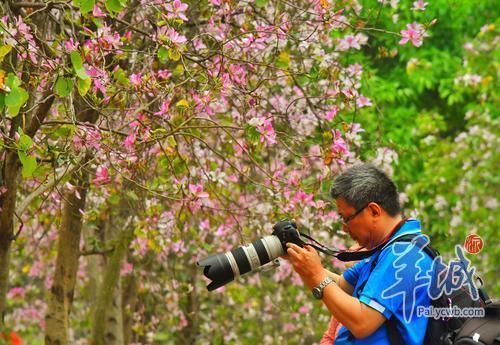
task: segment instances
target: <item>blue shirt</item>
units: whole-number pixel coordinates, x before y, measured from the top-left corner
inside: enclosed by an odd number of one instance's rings
[[[423,345],[428,320],[425,316],[417,317],[417,306],[430,307],[430,298],[427,292],[428,281],[425,277],[431,269],[432,259],[419,248],[408,242],[397,242],[386,246],[370,257],[359,262],[343,273],[344,279],[350,284],[355,287],[353,295],[363,303],[380,312],[387,319],[395,317],[399,333],[404,343],[408,345]],[[334,344],[339,345],[353,344],[360,345],[368,344],[373,345],[390,345],[386,322],[368,337],[361,339],[356,339],[346,327],[341,328]],[[421,234],[420,221],[413,219],[408,219],[403,225],[391,238],[391,241],[405,234]],[[376,266],[370,274],[370,269],[372,261],[378,259]]]

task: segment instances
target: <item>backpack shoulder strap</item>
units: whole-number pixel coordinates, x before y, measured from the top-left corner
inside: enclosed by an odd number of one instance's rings
[[[404,345],[404,342],[399,331],[397,329],[397,324],[396,320],[394,316],[393,316],[387,320],[386,323],[389,339],[391,345]],[[410,242],[420,234],[406,234],[396,238],[385,245],[383,249],[388,246],[398,242]],[[417,241],[416,245],[423,249],[424,252],[428,254],[431,259],[433,259],[440,254],[439,252],[428,245],[424,247],[424,243],[421,241]],[[378,261],[378,255],[372,262],[370,268],[370,274],[374,269]],[[358,290],[358,295],[361,293],[366,283],[366,280]]]

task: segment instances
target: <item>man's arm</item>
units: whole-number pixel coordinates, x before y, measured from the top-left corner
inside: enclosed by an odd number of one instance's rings
[[[345,280],[339,276],[339,281],[340,285],[335,284],[330,284],[324,289],[322,300],[334,317],[340,322],[357,338],[364,338],[370,335],[380,327],[386,320],[382,314],[362,303],[357,299],[348,294],[341,286]],[[328,275],[321,264],[321,260],[318,254],[312,247],[308,246],[302,248],[292,243],[287,243],[288,248],[287,252],[291,262],[295,270],[301,277],[306,286],[310,289],[315,287]]]
[[[352,296],[352,295],[354,291],[354,287],[345,280],[342,275],[337,274],[326,269],[324,270],[326,274],[327,275],[331,277],[332,277],[337,285],[342,288],[343,291]]]
[[[361,302],[357,298],[353,297],[347,293],[338,284],[330,284],[324,289],[322,300],[332,315],[341,323],[358,339],[364,338],[370,335],[378,329],[387,319],[379,312]]]

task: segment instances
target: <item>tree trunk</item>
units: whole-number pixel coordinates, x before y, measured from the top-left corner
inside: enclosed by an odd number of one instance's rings
[[[16,199],[19,175],[21,167],[17,150],[13,149],[9,149],[3,153],[5,158],[1,167],[0,180],[0,326],[3,326],[3,318],[6,306],[6,295],[8,290],[9,280],[10,248],[11,243],[14,239],[14,220],[16,205]],[[54,96],[48,92],[42,96],[44,100],[39,106],[31,118],[29,125],[24,132],[31,137],[35,135],[48,113],[54,101]],[[22,115],[20,115],[12,120],[9,136],[11,139],[15,139],[15,134],[21,124]]]
[[[68,340],[69,321],[78,267],[79,251],[79,247],[82,224],[82,217],[80,211],[85,209],[85,202],[88,185],[88,173],[82,170],[78,176],[75,172],[70,182],[78,189],[81,198],[79,199],[74,191],[66,192],[64,198],[62,217],[59,233],[55,273],[52,287],[50,290],[48,300],[48,311],[46,317],[46,326],[45,345],[64,345],[69,344]]]
[[[122,308],[123,332],[124,344],[127,345],[131,343],[133,339],[132,338],[133,314],[136,309],[137,301],[137,278],[133,273],[123,280]]]
[[[133,227],[129,226],[122,230],[116,240],[113,252],[107,263],[97,301],[94,314],[93,321],[91,345],[123,344],[123,324],[121,310],[120,268],[125,257],[133,235]],[[114,307],[116,312],[111,313]]]
[[[3,323],[3,318],[6,306],[6,295],[8,290],[9,276],[10,250],[11,243],[14,238],[13,227],[13,221],[15,210],[15,205],[17,188],[20,165],[19,160],[17,156],[17,152],[7,152],[2,171],[2,178],[3,182],[0,186],[7,189],[0,197],[0,206],[1,210],[0,217],[0,327]]]
[[[85,210],[85,200],[89,185],[90,172],[86,169],[87,163],[93,158],[89,151],[80,164],[83,168],[72,173],[70,182],[79,192],[81,199],[77,198],[75,191],[65,192],[63,200],[63,209],[61,223],[59,230],[56,264],[52,288],[49,293],[48,302],[48,308],[46,316],[45,345],[67,345],[69,340],[69,320],[73,298],[80,253],[80,244],[82,224],[81,211]],[[84,122],[95,123],[99,115],[94,109],[90,108],[82,98],[77,96],[74,100],[74,115],[78,121]]]
[[[198,336],[199,330],[199,305],[196,280],[197,278],[197,267],[193,266],[191,272],[191,277],[190,281],[192,288],[187,297],[188,299],[186,314],[188,324],[182,331],[184,340],[186,345],[195,343]]]

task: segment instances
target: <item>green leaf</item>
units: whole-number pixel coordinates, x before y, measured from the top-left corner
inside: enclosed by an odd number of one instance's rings
[[[55,92],[58,96],[62,97],[66,97],[67,96],[72,92],[73,88],[73,83],[71,79],[69,78],[59,77],[56,82],[55,87]]]
[[[168,52],[168,58],[174,61],[178,61],[179,60],[181,56],[178,50],[176,49],[169,49]]]
[[[255,5],[258,7],[262,7],[266,6],[266,5],[268,1],[269,0],[255,0]]]
[[[109,198],[108,196],[108,202],[112,205],[118,205],[120,201],[120,196],[117,194],[116,193],[112,194]]]
[[[122,3],[118,0],[105,0],[105,6],[108,11],[113,14],[113,13],[117,13],[121,11],[123,8],[123,7]]]
[[[127,191],[126,194],[129,200],[134,201],[138,201],[139,199],[139,198],[135,192],[133,191]]]
[[[21,107],[25,104],[29,97],[28,93],[22,88],[17,86],[14,86],[9,94],[5,96],[5,104],[8,109],[8,114],[10,117],[14,117],[18,115]]]
[[[12,46],[8,45],[4,45],[0,46],[0,62],[2,62],[5,56],[12,50]]]
[[[246,125],[244,131],[245,131],[245,135],[249,142],[255,144],[259,142],[261,134],[260,136],[260,134],[255,127],[250,125]]]
[[[86,71],[83,66],[83,62],[79,52],[77,51],[73,51],[70,55],[71,61],[72,63],[77,76],[81,79],[84,80],[88,79],[89,77],[86,72]]]
[[[14,74],[13,73],[9,73],[7,77],[6,85],[11,89],[12,89],[21,84],[21,82],[18,77]]]
[[[74,68],[75,68],[75,70],[83,68],[83,62],[79,52],[77,51],[72,51],[70,54],[70,58]]]
[[[162,63],[166,63],[168,59],[169,51],[164,47],[163,46],[158,49],[157,56],[160,62]]]
[[[189,104],[187,100],[183,99],[179,100],[176,104],[176,107],[182,109],[188,108],[189,106]]]
[[[85,14],[92,11],[94,7],[95,3],[95,0],[77,0],[79,1],[75,1],[75,5],[76,5],[80,8],[80,12],[83,14]]]
[[[123,69],[119,68],[114,72],[113,76],[116,81],[121,84],[126,86],[130,84],[130,81],[127,75]]]
[[[89,90],[92,82],[93,81],[89,78],[85,79],[78,79],[76,85],[77,83],[77,89],[79,93],[81,96],[85,96]]]
[[[22,133],[17,144],[17,146],[18,150],[26,152],[27,151],[32,148],[33,144],[31,137],[23,133]]]
[[[290,61],[291,61],[288,53],[284,52],[281,52],[276,63],[276,66],[284,69],[288,68]]]
[[[25,178],[32,177],[37,167],[37,164],[36,157],[32,156],[28,156],[24,151],[18,151],[18,155],[20,159],[22,166],[22,174],[23,178]]]

